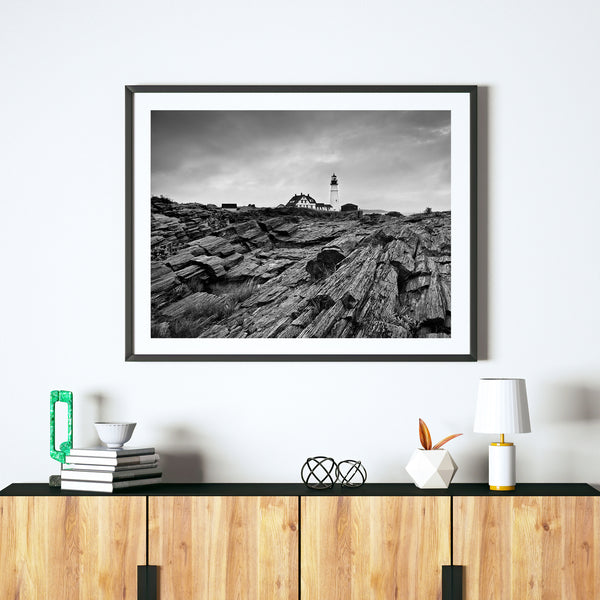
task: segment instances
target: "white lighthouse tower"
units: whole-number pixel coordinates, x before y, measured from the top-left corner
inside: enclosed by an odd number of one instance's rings
[[[337,177],[334,172],[331,177],[330,190],[330,204],[335,212],[341,210],[340,206],[338,185],[338,181]]]

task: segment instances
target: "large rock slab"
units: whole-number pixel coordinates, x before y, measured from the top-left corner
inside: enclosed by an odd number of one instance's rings
[[[335,240],[331,243],[323,247],[314,259],[308,261],[306,267],[307,271],[314,280],[320,280],[328,277],[335,272],[339,263],[345,259],[356,247],[364,237],[356,234],[347,234]]]
[[[235,253],[234,247],[225,239],[214,236],[207,236],[193,242],[192,246],[202,248],[205,254],[212,255],[217,255],[221,257],[225,257]]]
[[[169,257],[165,262],[165,264],[172,268],[175,272],[186,267],[193,263],[196,257],[188,251],[185,251]]]
[[[224,260],[216,256],[199,256],[194,258],[193,264],[204,270],[213,279],[218,279],[222,277],[226,274],[226,270]]]

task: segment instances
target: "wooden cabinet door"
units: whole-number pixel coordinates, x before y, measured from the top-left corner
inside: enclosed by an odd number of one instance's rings
[[[600,597],[600,499],[596,497],[546,497],[455,497],[453,517],[454,525],[454,564],[464,566],[463,578],[464,600],[589,600]]]
[[[146,502],[144,497],[6,497],[0,497],[0,599],[50,600],[82,600],[86,599],[115,600],[135,600],[137,596],[137,566],[146,563]]]
[[[450,564],[450,527],[451,499],[447,497],[303,497],[301,501],[301,600],[436,600],[441,598],[441,566]]]
[[[195,497],[149,497],[149,564],[159,565],[159,599],[164,600],[298,600],[298,497]]]

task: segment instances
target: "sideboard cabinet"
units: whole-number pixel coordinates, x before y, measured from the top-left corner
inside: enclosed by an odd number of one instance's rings
[[[302,527],[301,550],[301,596],[303,600],[428,599],[441,598],[442,566],[451,564],[450,508],[451,498],[428,496],[340,496],[318,497],[301,497],[301,519]]]
[[[227,484],[163,485],[112,495],[63,492],[41,484],[14,484],[0,492],[0,598],[14,600],[114,600],[514,600],[589,600],[600,597],[600,492],[585,484],[520,484],[514,493],[490,492],[484,484],[454,484],[447,490],[420,490],[409,484],[369,484],[357,489],[336,488],[317,492],[296,484]]]
[[[148,563],[159,566],[158,599],[199,599],[222,600],[249,599],[298,600],[298,501],[297,497],[271,496],[153,496],[149,498]]]
[[[568,600],[591,600],[600,597],[600,498],[596,496],[513,496],[509,497],[492,497],[468,496],[454,497],[453,530],[454,563],[464,567],[464,600],[492,599],[503,600],[519,599]]]
[[[133,600],[137,598],[137,582],[136,567],[146,563],[146,502],[144,497],[50,496],[0,496],[0,599],[5,600],[69,600],[89,599],[112,600],[116,599]]]

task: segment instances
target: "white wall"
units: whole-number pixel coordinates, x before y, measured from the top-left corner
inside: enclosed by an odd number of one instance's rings
[[[1,256],[0,357],[3,390],[0,435],[0,487],[15,481],[44,481],[57,467],[48,456],[48,409],[50,389],[73,389],[76,400],[76,444],[90,443],[99,396],[104,419],[139,421],[133,442],[155,444],[166,454],[182,455],[173,472],[210,481],[297,481],[304,458],[317,454],[363,459],[372,482],[409,480],[403,468],[417,441],[417,419],[423,416],[437,439],[460,430],[466,434],[449,445],[459,467],[456,481],[485,481],[488,436],[471,433],[477,382],[481,376],[527,377],[533,434],[517,436],[520,481],[600,481],[600,321],[598,158],[600,133],[598,67],[600,6],[591,0],[562,2],[456,0],[423,3],[392,1],[221,2],[133,0],[22,2],[7,0],[0,5]],[[184,364],[124,363],[124,85],[177,83],[476,84],[484,87],[481,111],[480,261],[479,276],[481,361],[467,364]]]

